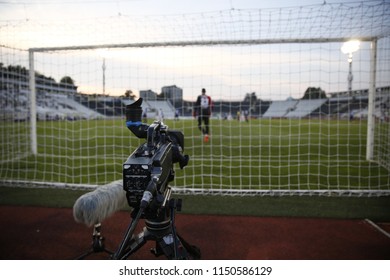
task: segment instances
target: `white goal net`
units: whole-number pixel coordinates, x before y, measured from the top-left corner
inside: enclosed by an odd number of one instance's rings
[[[176,165],[175,179],[171,184],[176,192],[233,194],[350,194],[389,195],[390,189],[390,3],[383,1],[370,1],[360,3],[320,5],[258,10],[230,10],[196,14],[157,16],[123,16],[66,22],[56,21],[0,21],[0,137],[1,141],[0,184],[19,186],[54,186],[68,188],[93,187],[122,178],[122,163],[143,142],[126,129],[124,107],[142,95],[148,124],[162,115],[169,129],[182,131],[185,136],[184,153],[190,156],[190,164],[182,170]],[[203,87],[213,102],[209,139],[205,142],[193,112],[194,104]],[[346,51],[341,46],[351,40],[358,40],[358,49]]]

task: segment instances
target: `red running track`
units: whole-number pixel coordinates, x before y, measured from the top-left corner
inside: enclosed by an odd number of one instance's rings
[[[390,238],[366,221],[361,220],[267,217],[189,215],[178,213],[176,217],[176,227],[178,232],[186,241],[199,247],[202,254],[202,259],[211,260],[226,260],[230,259],[247,260],[261,259],[282,260],[369,260],[373,259],[382,260],[390,260]],[[72,209],[32,207],[0,206],[0,259],[15,260],[57,260],[74,259],[91,248],[92,236],[92,228],[88,228],[84,225],[76,223],[73,218]],[[102,234],[106,239],[105,244],[107,249],[116,251],[131,220],[129,212],[118,212],[102,223]],[[128,259],[155,259],[148,249],[154,247],[154,242],[150,241]],[[108,259],[110,255],[103,253],[97,253],[90,256],[89,259]],[[389,224],[379,224],[383,229],[390,230]],[[141,220],[139,230],[144,226]]]

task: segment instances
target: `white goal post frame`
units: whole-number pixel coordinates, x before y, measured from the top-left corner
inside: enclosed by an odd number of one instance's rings
[[[142,48],[165,47],[205,46],[222,45],[256,45],[279,44],[293,44],[297,43],[301,44],[345,42],[353,39],[366,42],[371,42],[370,68],[369,83],[369,97],[367,127],[367,145],[366,160],[372,161],[374,152],[374,131],[375,127],[374,112],[376,89],[377,42],[379,37],[358,37],[356,38],[324,38],[302,39],[269,39],[247,40],[225,40],[185,41],[162,42],[117,44],[89,45],[59,47],[33,48],[29,48],[29,80],[30,96],[29,100],[30,104],[30,130],[31,152],[34,156],[38,154],[37,145],[36,108],[36,93],[35,80],[34,57],[34,52],[48,52],[53,51],[76,50],[107,49],[124,48]]]

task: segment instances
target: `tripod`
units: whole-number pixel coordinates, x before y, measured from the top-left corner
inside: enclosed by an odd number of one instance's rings
[[[94,227],[92,237],[92,247],[86,252],[77,258],[78,260],[83,259],[92,254],[95,253],[105,252],[111,255],[113,252],[110,251],[105,248],[104,239],[104,238],[101,234],[101,223],[98,223],[94,225]]]
[[[125,234],[125,236],[117,252],[111,257],[114,259],[126,259],[138,250],[150,240],[155,241],[156,243],[156,247],[150,251],[157,257],[165,255],[167,259],[200,259],[201,254],[199,248],[188,243],[179,235],[177,234],[175,224],[175,211],[181,209],[181,200],[170,199],[167,205],[160,208],[158,214],[145,220],[145,226],[142,232],[137,235],[133,235],[139,220],[143,214],[142,210],[138,209],[133,212],[134,217]]]

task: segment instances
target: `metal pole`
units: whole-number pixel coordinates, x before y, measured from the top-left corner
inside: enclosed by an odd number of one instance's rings
[[[103,95],[105,95],[105,73],[106,67],[105,62],[105,58],[103,58],[102,71],[103,69]]]
[[[349,62],[349,66],[348,83],[348,93],[350,97],[352,93],[352,83],[353,79],[352,68],[352,53],[349,53],[348,62]]]
[[[375,107],[376,89],[376,80],[377,46],[377,41],[376,39],[371,42],[371,47],[370,70],[369,90],[368,103],[368,108],[367,131],[367,136],[366,155],[366,159],[369,161],[373,160],[374,156],[374,134],[375,126],[374,111]]]
[[[343,42],[352,39],[349,37],[337,37],[333,38],[317,38],[275,39],[259,39],[237,40],[222,40],[178,41],[147,42],[142,43],[114,44],[92,45],[71,46],[57,47],[38,48],[34,48],[30,49],[36,52],[42,52],[64,50],[74,50],[97,49],[126,48],[130,47],[135,48],[157,47],[182,46],[199,46],[222,45],[250,45],[273,44],[283,44],[288,43],[292,44],[297,43],[309,43],[307,44],[320,43]],[[356,40],[369,42],[375,39],[375,37],[357,37]]]
[[[31,152],[33,155],[37,155],[37,128],[36,121],[37,117],[36,112],[36,90],[35,79],[34,58],[34,52],[30,48],[29,53],[29,82],[30,96],[29,100],[30,106],[30,130]]]

